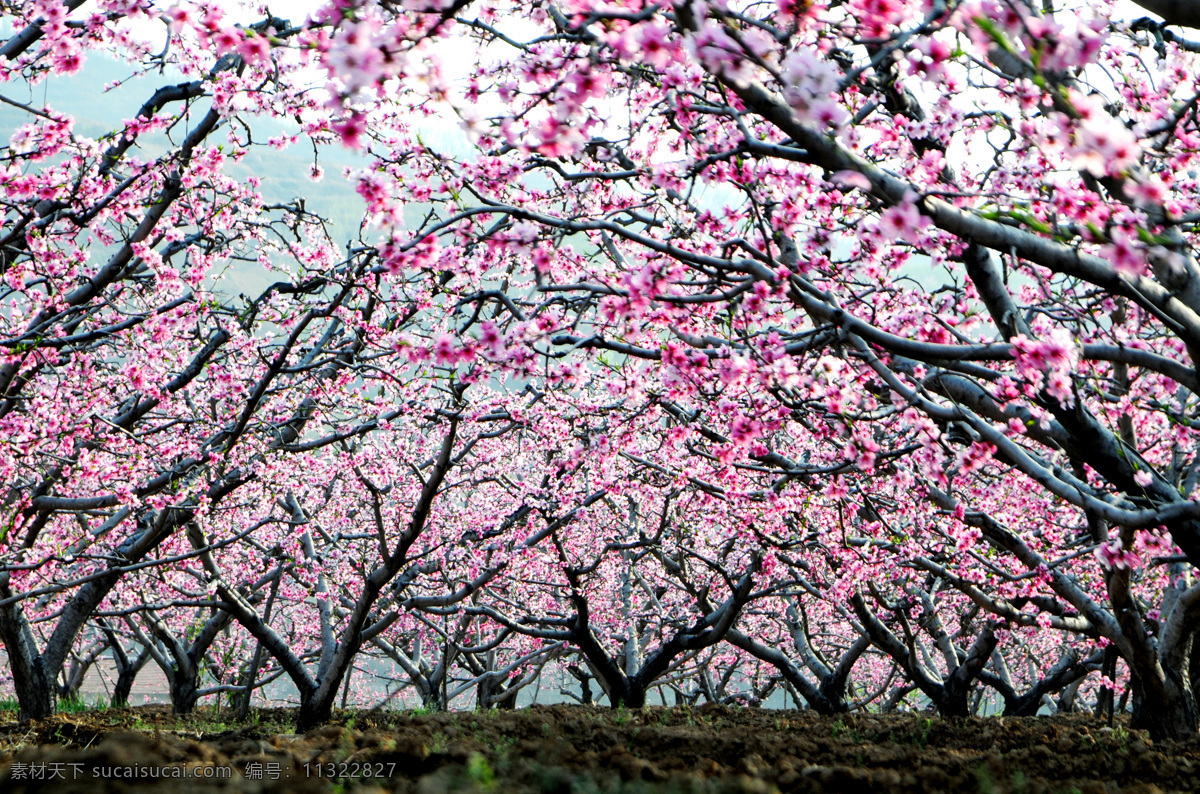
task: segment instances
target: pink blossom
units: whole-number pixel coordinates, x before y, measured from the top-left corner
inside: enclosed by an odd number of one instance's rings
[[[1076,154],[1074,167],[1085,169],[1097,176],[1120,175],[1137,163],[1142,151],[1135,135],[1118,121],[1105,114],[1098,113],[1079,122],[1075,134],[1074,146]]]
[[[962,527],[956,534],[956,550],[960,552],[964,552],[968,551],[974,547],[982,537],[982,531],[973,527]]]
[[[354,112],[342,120],[331,125],[332,129],[339,135],[346,146],[357,149],[362,148],[362,138],[367,128],[365,116],[358,112]]]
[[[1042,339],[1031,339],[1020,333],[1011,340],[1017,371],[1035,391],[1045,388],[1047,392],[1065,405],[1074,405],[1074,389],[1072,381],[1072,374],[1078,362],[1079,349],[1065,329],[1057,329]]]
[[[761,434],[761,423],[748,417],[740,416],[735,418],[731,424],[730,433],[730,438],[737,444],[742,445],[746,444],[755,439]]]
[[[784,97],[802,122],[814,123],[821,129],[837,129],[849,119],[848,113],[832,95],[839,87],[842,75],[837,66],[813,49],[800,46],[788,54],[781,66],[780,72]]]
[[[703,21],[698,30],[687,37],[686,44],[688,49],[706,69],[727,79],[734,84],[745,84],[750,75],[752,62],[746,58],[740,45],[727,33],[719,21],[709,18]]]
[[[826,497],[832,500],[842,499],[849,495],[849,491],[846,485],[844,478],[838,477],[833,477],[823,492]]]
[[[724,382],[731,385],[738,383],[746,376],[753,372],[756,364],[749,358],[744,356],[733,356],[724,360],[718,365]]]
[[[913,74],[919,74],[931,81],[943,80],[946,75],[945,63],[950,60],[955,48],[951,41],[943,38],[930,37],[917,42],[910,56],[909,72]]]
[[[270,44],[266,37],[261,35],[248,35],[237,45],[237,51],[249,63],[254,64],[270,59]]]
[[[1123,229],[1117,228],[1110,233],[1111,244],[1101,246],[1101,254],[1107,258],[1116,270],[1131,277],[1143,276],[1146,272],[1147,268],[1145,251],[1138,242]]]
[[[178,33],[187,28],[192,27],[198,24],[201,16],[193,5],[186,3],[182,3],[173,6],[165,12],[164,16],[168,21],[172,32]]]
[[[1142,558],[1133,551],[1124,549],[1121,539],[1115,539],[1098,545],[1095,555],[1102,566],[1108,569],[1124,570],[1139,568],[1142,564]]]
[[[1164,529],[1160,528],[1154,531],[1138,530],[1136,538],[1136,545],[1139,551],[1148,556],[1154,557],[1161,556],[1168,556],[1174,552],[1174,543],[1170,533]]]
[[[786,21],[792,23],[797,22],[813,9],[813,3],[809,0],[777,0],[780,16]]]
[[[1158,175],[1140,178],[1130,179],[1125,183],[1125,191],[1135,202],[1138,206],[1145,207],[1159,206],[1165,201],[1169,191],[1168,181]]]
[[[499,355],[503,350],[503,336],[493,322],[489,321],[483,321],[480,325],[480,342],[489,349],[493,355]]]
[[[905,242],[916,242],[919,238],[920,232],[931,224],[929,219],[920,213],[915,194],[907,193],[901,202],[887,209],[881,214],[879,222],[880,233],[888,240],[897,240]]]
[[[210,36],[210,40],[217,52],[224,54],[227,52],[236,51],[243,40],[243,36],[238,29],[231,27],[223,27]]]
[[[458,360],[460,351],[456,343],[455,339],[447,334],[441,334],[436,337],[432,346],[432,350],[435,363],[439,365],[448,366],[456,364]]]
[[[641,25],[637,28],[638,40],[638,47],[643,58],[652,66],[657,69],[663,69],[670,63],[676,50],[668,41],[670,30],[666,25],[656,21]]]
[[[556,116],[549,116],[541,124],[535,134],[532,148],[544,155],[552,158],[567,157],[578,151],[585,141],[583,134],[579,129]]]

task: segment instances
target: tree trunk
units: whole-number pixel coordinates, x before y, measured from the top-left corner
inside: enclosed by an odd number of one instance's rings
[[[347,668],[333,664],[316,686],[300,690],[300,706],[297,714],[296,733],[304,733],[329,722],[332,718],[332,714]],[[345,657],[348,665],[354,658],[354,654],[349,654]]]
[[[47,718],[53,715],[56,709],[56,690],[54,678],[48,672],[20,603],[0,607],[0,639],[5,647],[19,705],[19,718],[22,722]],[[10,597],[11,593],[6,574],[0,584],[0,597]]]
[[[1077,698],[1079,689],[1082,687],[1083,679],[1082,678],[1065,688],[1056,703],[1056,707],[1059,713],[1074,713],[1077,709]]]
[[[245,688],[238,698],[236,712],[239,720],[246,720],[251,706],[257,676],[261,665],[263,649],[260,641],[255,639],[255,648],[248,671],[243,680]],[[284,568],[280,567],[278,572],[271,581],[271,588],[266,603],[263,618],[264,625],[269,625]]]
[[[176,672],[171,678],[169,687],[173,714],[183,716],[192,713],[198,701],[199,691],[197,676],[181,674],[176,667]]]
[[[478,684],[476,696],[477,708],[484,710],[492,707],[493,701],[497,695],[497,688],[491,677],[487,676]]]
[[[77,668],[73,668],[65,673],[56,684],[57,696],[58,700],[70,702],[78,700],[83,681],[83,676],[86,675],[86,670],[81,671]]]
[[[56,709],[55,687],[45,674],[40,658],[26,664],[13,663],[15,693],[19,703],[19,718],[21,722],[44,719],[54,716]],[[16,670],[23,667],[22,674],[18,675]],[[9,654],[11,662],[13,656],[10,649]]]
[[[963,682],[955,676],[950,676],[943,686],[941,697],[935,700],[934,704],[939,715],[943,717],[966,717],[970,716],[969,694],[973,683],[973,679]]]
[[[128,707],[131,690],[137,676],[151,657],[149,650],[145,648],[137,659],[130,663],[121,666],[114,687],[112,697],[112,707],[117,708]]]
[[[594,701],[590,683],[592,676],[575,665],[569,665],[566,669],[569,674],[579,682],[581,689],[581,694],[580,699],[582,705],[592,705]]]
[[[1114,693],[1111,687],[1104,686],[1099,691],[1095,708],[1093,713],[1096,718],[1101,718],[1107,710],[1111,715]],[[1112,646],[1108,646],[1101,670],[1102,675],[1111,681],[1115,676],[1117,656],[1117,649]]]
[[[642,709],[646,704],[647,687],[643,685],[640,681],[632,680],[624,688],[624,695],[611,705],[615,707],[623,705],[624,707],[632,709]]]
[[[1133,699],[1131,727],[1148,731],[1155,741],[1170,739],[1178,740],[1194,739],[1200,726],[1194,694],[1186,677],[1169,670],[1161,680],[1156,676],[1148,680],[1136,676],[1132,677]]]
[[[479,708],[484,709],[495,708],[501,710],[515,710],[516,699],[519,689],[514,687],[505,688],[504,684],[489,676],[478,685],[477,692],[477,703]]]
[[[517,697],[519,690],[515,686],[504,690],[500,695],[494,697],[492,705],[499,710],[515,710]]]
[[[327,723],[331,720],[333,707],[337,692],[337,686],[319,688],[308,693],[302,693],[301,700],[296,719],[296,733],[305,733]]]
[[[801,696],[807,707],[820,714],[828,716],[847,712],[849,707],[845,700],[850,669],[870,644],[869,638],[856,642],[834,669],[830,671],[826,665],[822,674],[820,670],[813,672],[819,677],[816,683],[812,682],[795,662],[780,650],[760,643],[739,631],[731,630],[725,637],[732,645],[771,665],[778,671],[797,699],[798,706]]]
[[[419,693],[421,694],[422,708],[429,711],[445,711],[446,707],[442,697],[442,692],[440,686],[435,685],[427,688],[419,687]]]

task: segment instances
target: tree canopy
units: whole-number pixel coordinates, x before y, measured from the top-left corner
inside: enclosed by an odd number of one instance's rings
[[[512,705],[517,692],[551,668],[574,683],[571,696],[639,706],[652,694],[759,701],[778,687],[820,712],[922,703],[962,716],[988,702],[1010,714],[1119,704],[1157,737],[1193,735],[1199,726],[1192,662],[1200,619],[1200,379],[1195,362],[1200,346],[1200,140],[1197,5],[861,0],[847,2],[338,0],[287,20],[249,4],[42,1],[6,4],[0,96],[14,125],[1,156],[0,462],[6,485],[0,540],[0,631],[23,715],[46,716],[76,667],[110,651],[122,672],[151,658],[167,671],[177,709],[218,693],[248,699],[264,681],[286,676],[298,692],[303,727],[321,722],[348,692],[356,658],[388,659],[426,705]],[[123,66],[111,94],[151,85],[135,114],[90,137],[38,94],[114,57]],[[347,242],[329,223],[323,185],[346,179],[362,200],[361,222]],[[266,198],[297,167],[315,183],[301,195]]]

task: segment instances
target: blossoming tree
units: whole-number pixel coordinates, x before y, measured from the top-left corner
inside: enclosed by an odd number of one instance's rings
[[[42,0],[12,10],[0,70],[9,84],[54,80],[86,68],[89,49],[119,53],[137,71],[178,71],[105,140],[85,138],[55,109],[4,96],[22,116],[2,163],[4,303],[0,400],[6,492],[0,627],[25,715],[49,713],[54,681],[93,613],[131,573],[200,559],[221,601],[309,694],[306,723],[321,719],[356,652],[401,625],[423,606],[553,642],[584,659],[612,701],[638,702],[673,662],[727,639],[841,709],[851,667],[884,686],[896,674],[951,714],[987,685],[1019,714],[1119,657],[1128,675],[1135,723],[1162,737],[1194,734],[1199,721],[1190,665],[1200,612],[1196,354],[1200,349],[1200,267],[1195,260],[1198,45],[1185,4],[1144,2],[1160,21],[1109,5],[947,0],[556,2],[338,0],[290,22],[241,8],[108,0],[100,8]],[[375,511],[383,574],[353,569],[314,549],[327,571],[297,568],[285,592],[324,601],[315,676],[215,562],[271,556],[250,541],[304,523],[349,466],[364,472],[348,492]],[[234,165],[268,121],[272,146],[344,144],[366,164],[350,176],[367,209],[356,241],[340,251],[309,200],[270,204]],[[753,617],[759,599],[797,597],[806,581],[840,640],[833,665]],[[431,603],[386,595],[418,537],[458,548]],[[235,301],[214,283],[215,268],[241,257],[282,269],[276,285]],[[1040,664],[1015,666],[1014,632],[1039,642]],[[496,472],[491,443],[506,444],[522,480]],[[703,522],[663,506],[687,493]],[[635,528],[651,513],[664,517],[661,533]],[[460,465],[475,491],[443,479]],[[246,511],[236,494],[254,492],[265,504]],[[344,503],[329,514],[362,523]]]
[[[393,59],[347,58],[346,50],[386,52],[408,18],[383,5],[325,12],[332,29],[317,47],[334,84],[338,131],[350,145],[368,147],[380,165],[362,180],[385,237],[380,254],[406,271],[435,249],[491,253],[452,294],[459,305],[475,305],[478,334],[487,339],[521,326],[526,352],[510,356],[518,372],[532,355],[560,379],[603,370],[627,405],[658,411],[696,461],[732,476],[770,470],[786,483],[825,483],[825,497],[865,500],[880,481],[897,480],[937,509],[913,541],[931,552],[945,548],[931,524],[965,538],[947,571],[966,592],[980,576],[979,562],[962,554],[975,539],[1041,575],[1041,588],[1023,609],[1071,612],[1058,627],[1113,644],[1131,672],[1135,721],[1167,736],[1196,730],[1188,660],[1196,609],[1190,568],[1200,560],[1191,418],[1200,277],[1192,253],[1194,44],[1165,23],[1117,18],[1109,6],[1053,11],[1021,3],[674,4],[538,4],[527,27],[514,31],[500,21],[519,6],[452,8],[477,55],[476,70],[457,82],[430,68],[417,88]],[[458,111],[478,150],[469,157],[372,134],[416,91]],[[1022,525],[1006,527],[980,490],[1004,469],[1019,473],[1028,490],[1007,493]],[[1011,601],[977,589],[971,596],[998,618],[1021,622]],[[1084,592],[1063,554],[1100,576],[1099,601]],[[908,500],[870,506],[867,525],[920,506]],[[416,226],[399,221],[399,208],[416,200],[437,208]],[[860,472],[849,492],[831,476],[844,466]],[[1147,544],[1165,576],[1142,573]],[[1033,549],[1029,537],[1050,538],[1050,553]],[[1071,557],[1080,543],[1099,554]],[[391,254],[419,241],[419,253]]]

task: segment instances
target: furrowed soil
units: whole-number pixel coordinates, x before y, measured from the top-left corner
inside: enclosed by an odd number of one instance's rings
[[[248,724],[228,724],[209,709],[184,719],[173,717],[167,707],[150,707],[62,714],[50,720],[20,725],[11,711],[0,714],[0,792],[124,792],[168,789],[173,792],[295,792],[388,791],[433,794],[440,792],[622,792],[723,794],[727,792],[996,792],[1200,792],[1200,737],[1183,742],[1153,742],[1142,732],[1080,716],[946,720],[917,714],[820,716],[804,712],[715,707],[614,710],[573,706],[539,706],[517,711],[422,714],[372,712],[340,713],[333,723],[303,735],[290,734],[291,712],[264,709]]]

